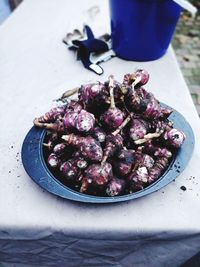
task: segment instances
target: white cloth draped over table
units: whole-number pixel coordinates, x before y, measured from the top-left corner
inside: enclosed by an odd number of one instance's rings
[[[136,62],[126,61],[116,58],[102,64],[104,71],[104,75],[100,77],[85,69],[79,61],[75,61],[75,56],[61,41],[65,34],[77,27],[81,27],[84,21],[92,27],[96,36],[109,31],[108,5],[107,1],[88,0],[82,1],[49,0],[37,1],[25,0],[0,28],[0,96],[1,102],[0,123],[1,127],[0,136],[1,159],[0,164],[0,266],[28,266],[107,267],[111,266],[142,267],[178,266],[200,250],[200,171],[199,167],[200,157],[199,149],[200,141],[200,122],[171,47],[163,58],[152,62]],[[46,192],[36,185],[26,173],[21,163],[20,152],[24,137],[32,125],[33,118],[42,114],[50,108],[53,99],[58,98],[65,90],[90,81],[105,80],[110,74],[114,74],[116,79],[121,80],[124,74],[132,71],[139,67],[147,69],[151,76],[146,89],[152,91],[159,100],[173,107],[181,113],[192,126],[196,140],[195,150],[192,158],[184,172],[172,183],[157,192],[143,198],[123,203],[100,205],[77,203],[57,197]],[[186,192],[179,189],[182,185],[186,187]]]

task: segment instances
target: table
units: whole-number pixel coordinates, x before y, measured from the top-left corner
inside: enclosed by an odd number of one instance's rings
[[[88,0],[82,1],[75,0],[71,2],[63,0],[56,1],[50,0],[37,1],[25,0],[6,22],[0,26],[0,96],[1,102],[0,123],[1,127],[0,134],[1,161],[0,166],[0,266],[30,266],[107,267],[111,266],[142,267],[178,266],[200,250],[200,170],[199,166],[200,158],[199,148],[200,144],[200,121],[171,47],[163,58],[150,62],[130,62],[115,58],[103,64],[104,74],[100,77],[82,67],[80,61],[75,61],[75,57],[61,41],[65,34],[76,27],[82,27],[83,22],[88,23],[97,35],[109,32],[109,25],[107,1]],[[133,70],[137,67],[144,68],[150,72],[151,78],[146,88],[153,92],[161,101],[173,107],[185,116],[192,126],[196,140],[196,144],[192,158],[184,172],[173,182],[161,190],[143,198],[123,203],[101,205],[78,203],[59,198],[43,190],[31,180],[22,166],[20,152],[24,137],[32,125],[33,118],[42,114],[51,107],[53,99],[58,98],[65,90],[92,80],[105,80],[112,72],[117,79],[121,80],[124,74]],[[186,192],[179,189],[182,185],[186,187]]]

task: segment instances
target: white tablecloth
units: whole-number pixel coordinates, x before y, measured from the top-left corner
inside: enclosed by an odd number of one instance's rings
[[[111,266],[142,267],[178,266],[200,250],[200,170],[199,166],[200,158],[199,148],[200,142],[200,122],[186,85],[171,48],[162,59],[150,62],[130,62],[115,58],[103,64],[104,74],[100,77],[85,69],[79,61],[75,61],[75,56],[61,41],[65,34],[76,27],[82,27],[83,22],[88,23],[97,35],[110,31],[109,25],[107,1],[89,0],[81,1],[25,0],[6,22],[0,26],[0,145],[1,156],[0,167],[0,266],[30,266],[105,267]],[[146,88],[154,93],[158,99],[179,111],[186,118],[193,128],[196,140],[195,149],[192,158],[184,172],[173,182],[161,190],[143,198],[123,203],[101,205],[77,203],[57,197],[41,189],[26,173],[21,162],[20,152],[24,137],[32,125],[33,118],[42,114],[51,107],[53,99],[57,98],[66,90],[89,81],[104,80],[112,73],[117,79],[121,80],[124,74],[134,70],[138,67],[147,69],[152,77]],[[186,187],[186,192],[179,189],[182,185]]]

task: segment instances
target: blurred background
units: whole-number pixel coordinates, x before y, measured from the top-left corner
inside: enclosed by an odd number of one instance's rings
[[[190,14],[186,11],[182,11],[182,13],[176,28],[174,36],[172,41],[172,45],[175,51],[180,67],[190,91],[193,101],[196,107],[197,111],[200,117],[200,0],[190,0],[191,3],[197,7],[198,11],[196,17],[192,18]],[[3,24],[9,16],[20,4],[24,0],[0,0],[0,24]]]
[[[200,0],[191,0],[190,2],[198,8],[198,12],[194,20],[187,11],[183,11],[178,23],[176,29],[172,42],[173,47],[175,51],[178,61],[185,79],[188,86],[194,103],[196,107],[197,111],[200,117]]]

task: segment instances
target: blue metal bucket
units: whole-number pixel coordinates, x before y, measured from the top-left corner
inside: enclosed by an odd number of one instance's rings
[[[110,0],[110,6],[111,26],[113,49],[119,57],[129,60],[144,61],[154,60],[164,55],[169,45],[181,12],[181,7],[171,0]]]

